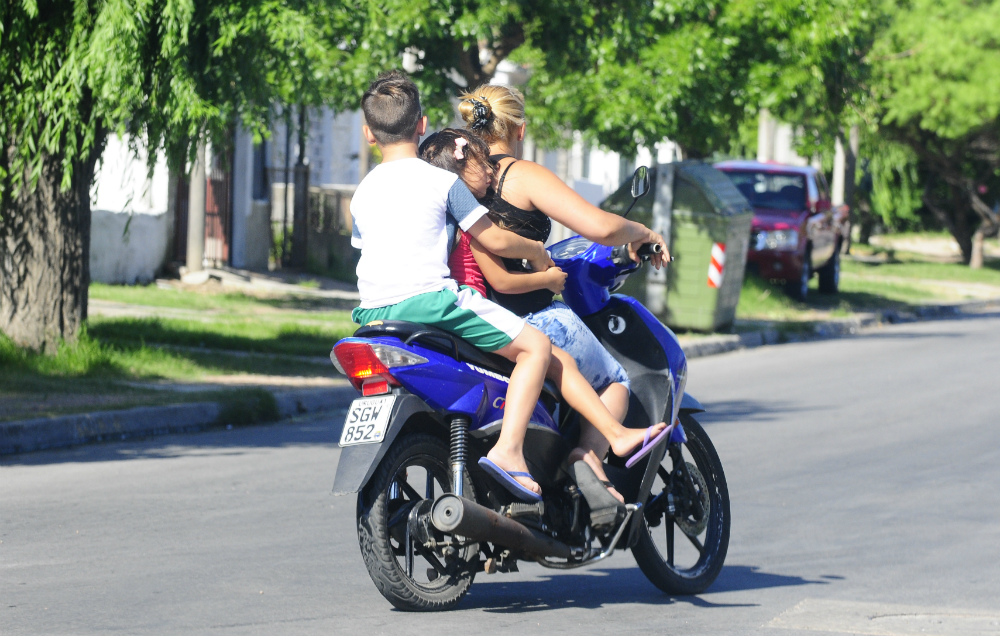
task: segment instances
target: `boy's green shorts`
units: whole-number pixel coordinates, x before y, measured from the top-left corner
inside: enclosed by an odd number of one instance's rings
[[[371,309],[355,308],[352,313],[352,318],[357,324],[365,325],[377,320],[400,320],[431,325],[455,334],[484,351],[495,351],[507,345],[520,334],[525,324],[524,320],[506,309],[484,298],[476,291],[463,285],[457,292],[448,289],[420,294],[393,305]]]

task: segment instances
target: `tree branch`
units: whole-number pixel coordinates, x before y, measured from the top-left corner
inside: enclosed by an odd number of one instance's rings
[[[929,185],[925,185],[925,187],[921,197],[924,204],[934,215],[948,230],[953,236],[957,237],[957,229],[951,217],[931,199],[929,192]]]
[[[456,41],[454,44],[456,57],[458,60],[458,71],[463,76],[467,83],[466,88],[470,90],[477,86],[483,82],[483,69],[479,60],[479,51],[478,46],[466,48],[463,43]]]
[[[525,37],[523,26],[519,23],[514,25],[513,30],[503,36],[493,49],[490,57],[486,64],[482,67],[482,72],[487,80],[492,78],[500,62],[507,58],[514,50],[524,43]]]

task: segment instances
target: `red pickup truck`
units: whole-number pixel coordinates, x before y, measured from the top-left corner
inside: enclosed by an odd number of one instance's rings
[[[825,176],[814,168],[763,162],[734,160],[716,163],[714,167],[727,174],[755,210],[747,260],[749,268],[756,269],[763,278],[784,281],[789,295],[802,301],[808,295],[808,284],[813,272],[818,275],[820,293],[837,293],[839,286],[840,264],[840,249],[850,232],[849,215],[846,206],[832,207]]]

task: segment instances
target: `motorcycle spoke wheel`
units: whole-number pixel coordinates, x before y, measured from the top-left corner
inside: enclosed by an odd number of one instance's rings
[[[431,549],[411,535],[409,517],[414,508],[451,491],[448,446],[439,439],[425,435],[410,435],[397,440],[386,454],[371,481],[358,498],[358,528],[361,551],[370,575],[380,592],[397,608],[412,611],[429,611],[449,609],[457,603],[468,590],[474,576],[471,566],[478,561],[478,544],[473,544]],[[474,497],[471,481],[466,480],[466,493]],[[436,541],[451,540],[455,538],[438,534]]]
[[[388,500],[389,518],[387,528],[393,554],[397,556],[397,565],[413,584],[422,588],[435,589],[445,582],[441,577],[456,569],[455,557],[442,563],[433,552],[425,549],[411,537],[408,525],[409,511],[425,499],[432,501],[442,494],[451,491],[447,468],[436,465],[434,457],[417,455],[411,458],[405,466],[400,467],[387,493],[398,492],[397,498]]]
[[[696,594],[707,588],[718,577],[728,549],[730,518],[728,489],[718,456],[700,425],[690,415],[681,415],[688,438],[688,443],[673,446],[658,470],[652,491],[657,497],[650,501],[637,544],[632,548],[638,565],[654,585],[671,594]],[[673,504],[672,512],[667,501]]]

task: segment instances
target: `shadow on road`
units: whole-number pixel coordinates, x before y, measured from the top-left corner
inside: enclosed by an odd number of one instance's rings
[[[653,605],[668,605],[679,602],[706,608],[756,607],[756,603],[714,603],[704,598],[714,593],[803,585],[828,584],[827,580],[810,580],[799,577],[762,572],[755,566],[735,566],[724,566],[718,579],[704,594],[697,596],[673,596],[665,594],[653,586],[637,568],[598,569],[572,574],[557,574],[530,581],[506,582],[501,578],[490,579],[483,575],[478,577],[467,598],[462,602],[460,609],[478,609],[493,613],[519,613],[568,608],[596,609],[606,605],[637,603]]]
[[[808,406],[775,400],[727,400],[729,401],[702,402],[707,412],[694,414],[699,423],[708,423],[716,421],[744,421],[761,422],[777,420],[781,414],[798,413],[821,409],[817,406]]]
[[[234,428],[230,429],[216,428],[198,432],[169,434],[142,438],[130,438],[126,441],[98,442],[67,448],[33,452],[24,454],[0,456],[0,466],[101,462],[156,458],[164,459],[192,455],[205,456],[240,455],[252,453],[257,449],[299,446],[328,446],[339,453],[337,445],[343,423],[345,410],[334,410],[287,422]]]
[[[824,575],[819,578],[826,580],[809,580],[801,577],[776,574],[761,571],[757,566],[751,566],[733,565],[724,567],[717,580],[709,589],[707,593],[714,593],[807,585],[824,585],[829,584],[830,580],[841,580],[845,578],[835,575]]]

